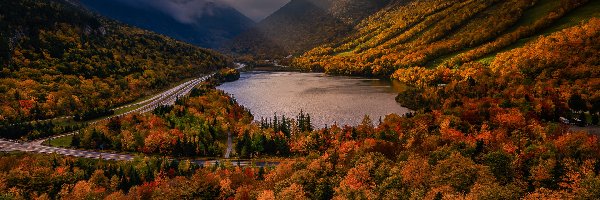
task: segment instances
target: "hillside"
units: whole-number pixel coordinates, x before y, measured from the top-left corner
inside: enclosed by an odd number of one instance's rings
[[[0,121],[4,124],[76,114],[92,110],[99,110],[111,108],[128,103],[150,94],[155,90],[165,88],[171,84],[196,75],[209,72],[227,65],[226,58],[214,52],[196,47],[147,31],[131,27],[91,14],[76,4],[61,0],[24,0],[20,1],[1,1],[0,6],[1,12],[0,19],[0,64]]]
[[[89,151],[104,149],[160,155],[156,157],[137,157],[129,161],[107,161],[52,155],[39,155],[19,153],[0,153],[0,198],[11,199],[287,199],[600,199],[600,145],[598,136],[571,129],[566,125],[548,120],[574,111],[566,109],[563,97],[573,93],[581,93],[581,98],[600,91],[597,67],[600,61],[600,18],[593,18],[587,22],[534,40],[524,46],[499,54],[490,67],[478,62],[468,63],[453,71],[447,68],[426,69],[417,67],[399,71],[394,77],[414,85],[418,93],[401,95],[431,110],[403,116],[390,114],[376,124],[367,117],[357,126],[333,126],[312,130],[309,117],[300,114],[297,119],[275,118],[251,124],[252,116],[231,97],[214,89],[214,85],[208,83],[195,89],[190,97],[179,101],[176,105],[156,109],[152,114],[127,116],[92,125],[70,140],[72,146],[88,149],[80,157],[87,157]],[[253,158],[251,166],[235,166],[248,160],[216,160],[217,164],[200,166],[186,159],[196,156],[222,153],[225,134],[230,129],[236,137],[234,157]],[[267,156],[275,166],[264,166],[265,162],[255,159]],[[578,112],[589,108],[573,106],[575,101],[569,100],[569,107]],[[600,106],[595,102],[593,112],[598,113]],[[448,83],[443,87],[438,86],[439,82]],[[180,159],[168,160],[169,156]]]
[[[459,199],[525,199],[600,199],[600,136],[591,131],[600,126],[600,0],[395,0],[370,8],[367,0],[294,0],[264,22],[270,29],[264,42],[249,37],[246,49],[268,58],[323,42],[327,43],[296,58],[294,64],[307,70],[323,70],[329,73],[384,77],[395,80],[389,84],[374,84],[363,90],[359,84],[326,84],[299,92],[317,96],[342,87],[351,94],[402,84],[395,101],[412,111],[401,115],[392,113],[376,120],[367,115],[355,126],[334,124],[320,128],[312,124],[318,116],[301,109],[297,116],[273,116],[256,121],[253,113],[233,96],[216,88],[224,81],[252,78],[234,69],[220,69],[228,64],[228,59],[216,53],[90,14],[72,0],[20,0],[0,2],[0,137],[0,199],[156,199],[160,200],[203,199],[296,200],[319,199],[419,199],[436,200]],[[72,134],[29,142],[6,140],[11,132],[2,130],[10,123],[104,109],[136,100],[149,92],[206,72],[216,72],[169,92],[185,95],[158,94],[156,101],[175,101],[172,105],[159,103],[148,112],[135,112],[75,127]],[[317,107],[339,107],[344,94],[328,97],[338,102],[315,106],[310,98],[281,96],[278,92],[251,92],[255,95],[272,96],[266,107],[280,104],[279,99],[293,99],[296,104]],[[289,91],[314,81],[304,78],[302,82],[279,82]],[[376,107],[391,108],[367,96],[360,96]],[[53,126],[36,126],[31,135],[42,136],[39,131]],[[362,82],[377,81],[371,78],[353,78]],[[362,105],[344,111],[364,111]],[[260,87],[252,83],[233,87]],[[273,84],[258,76],[260,84]]]
[[[190,4],[198,2],[203,4],[200,9],[194,12],[199,15],[191,15],[190,19],[185,18],[185,20],[179,19],[171,14],[164,12],[157,7],[138,3],[132,0],[125,1],[121,0],[80,0],[86,7],[103,15],[140,28],[153,31],[188,43],[207,48],[216,48],[254,25],[255,23],[235,9],[223,3],[217,3],[199,0],[187,3]],[[180,4],[184,6],[187,4]]]
[[[395,2],[357,24],[352,32],[344,40],[322,45],[307,52],[293,62],[296,66],[309,70],[323,70],[329,73],[367,75],[386,77],[398,69],[419,66],[433,67],[437,66],[454,67],[473,61],[489,61],[495,54],[520,46],[534,38],[576,25],[592,17],[600,15],[597,11],[600,7],[599,1],[577,0],[536,0],[482,1],[478,0],[456,1],[426,0],[428,1],[408,1],[403,4]]]
[[[327,42],[344,35],[351,30],[357,22],[375,12],[387,3],[387,1],[373,0],[299,0],[293,0],[259,23],[253,28],[237,37],[223,48],[226,51],[241,55],[247,54],[267,58],[286,56],[290,54],[299,54],[320,44]]]

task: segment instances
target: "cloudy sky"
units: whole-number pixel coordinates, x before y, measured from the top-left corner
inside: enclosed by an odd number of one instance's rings
[[[228,5],[236,9],[251,19],[258,22],[274,12],[290,1],[291,0],[115,0],[127,3],[131,5],[140,7],[147,6],[153,7],[172,16],[176,19],[184,23],[193,21],[195,17],[202,16],[206,12],[210,12],[210,9],[205,9],[205,5],[209,2],[213,2],[217,5]]]

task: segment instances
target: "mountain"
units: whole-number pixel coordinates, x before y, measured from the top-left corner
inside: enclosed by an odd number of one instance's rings
[[[190,88],[189,94],[171,106],[160,106],[147,113],[136,113],[85,123],[73,123],[69,120],[51,120],[47,122],[17,123],[26,120],[71,115],[88,110],[99,111],[139,99],[143,96],[198,75],[219,70],[218,79],[240,75],[236,70],[224,69],[229,60],[222,55],[148,31],[109,20],[80,7],[77,0],[0,0],[0,199],[120,199],[124,200],[235,199],[263,200],[278,199],[511,199],[600,199],[600,0],[396,0],[373,7],[374,13],[359,1],[295,1],[288,7],[290,19],[280,12],[264,24],[277,22],[284,27],[273,27],[269,34],[282,33],[272,46],[290,49],[300,43],[317,44],[319,38],[325,43],[295,59],[295,66],[341,74],[371,75],[396,80],[403,86],[395,100],[412,111],[402,116],[393,113],[374,121],[367,114],[357,126],[332,124],[323,128],[312,127],[311,120],[329,113],[301,113],[296,117],[276,116],[256,122],[249,109],[237,103],[236,98],[216,88],[217,82],[209,81]],[[191,22],[205,4],[198,4],[173,15],[179,22]],[[348,85],[345,91],[360,92],[367,88]],[[328,27],[341,34],[321,36]],[[326,83],[321,88],[339,89],[342,85]],[[299,104],[311,106],[307,99],[295,98]],[[362,112],[363,107],[338,112]],[[377,84],[369,88],[380,90],[383,85]],[[138,0],[151,3],[172,1]],[[173,0],[178,3],[193,2],[188,0]],[[29,140],[20,142],[9,140],[17,138]],[[373,100],[372,105],[386,107]]]
[[[108,109],[131,102],[165,88],[176,82],[225,67],[227,63],[227,58],[215,52],[188,44],[148,31],[128,26],[92,13],[72,1],[58,0],[21,0],[0,2],[1,17],[0,26],[0,124],[51,118],[59,116],[70,116],[91,110]]]
[[[479,0],[467,1],[451,0],[405,1],[397,0],[390,3],[378,12],[360,22],[341,40],[326,43],[307,52],[294,61],[294,65],[309,70],[323,70],[330,73],[364,75],[387,77],[396,70],[418,66],[435,67],[456,67],[472,61],[488,63],[499,53],[521,46],[539,36],[549,34],[581,23],[593,17],[600,17],[600,2],[585,0],[510,0],[506,1],[494,0],[485,1]]]
[[[124,0],[80,0],[82,4],[86,7],[103,15],[140,28],[150,30],[195,45],[208,48],[215,48],[221,45],[222,43],[247,30],[255,24],[253,21],[235,9],[225,4],[202,0],[194,0],[178,1],[174,0],[152,1]],[[181,12],[177,13],[167,10],[169,6],[180,7],[187,7]]]
[[[387,3],[387,1],[375,0],[293,0],[262,21],[255,27],[243,33],[223,48],[227,51],[242,55],[247,54],[263,57],[269,57],[286,56],[290,54],[299,54],[320,44],[327,42],[344,35],[351,30],[356,23],[379,9]]]

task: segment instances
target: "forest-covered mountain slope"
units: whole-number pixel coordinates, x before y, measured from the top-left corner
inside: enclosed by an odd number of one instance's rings
[[[94,109],[106,109],[127,103],[149,94],[154,90],[164,88],[175,82],[220,68],[227,66],[226,58],[217,53],[187,44],[147,31],[131,27],[91,14],[74,1],[53,0],[0,1],[0,122],[10,123],[68,115],[72,115]]]
[[[180,99],[172,106],[160,106],[151,113],[133,114],[101,121],[81,130],[78,134],[49,142],[77,149],[77,156],[88,156],[107,151],[117,151],[126,158],[135,153],[140,156],[128,161],[104,161],[55,155],[0,152],[0,199],[299,199],[600,199],[600,137],[584,130],[576,130],[575,125],[600,124],[600,21],[597,0],[505,0],[396,0],[356,25],[351,37],[313,50],[296,60],[296,65],[336,73],[390,77],[407,84],[396,100],[413,111],[403,116],[391,113],[377,122],[366,116],[358,126],[311,127],[311,116],[302,112],[294,119],[278,116],[253,123],[253,115],[232,97],[215,89],[218,80],[208,81],[193,89],[188,97]],[[0,2],[0,123],[15,119],[49,116],[97,107],[109,106],[130,100],[141,92],[161,87],[172,81],[226,65],[225,57],[154,34],[95,17],[62,0],[21,0]],[[5,151],[16,145],[42,154],[52,149],[29,143],[21,144],[0,140],[0,150]],[[204,156],[220,156],[230,154],[233,159],[213,160]],[[235,70],[221,70],[221,76],[239,76]],[[337,21],[356,19],[340,17]]]
[[[493,0],[470,0],[466,1],[450,0],[422,0],[418,1],[395,1],[355,26],[354,31],[342,40],[322,45],[307,52],[293,62],[296,66],[311,70],[323,70],[330,73],[368,75],[384,77],[388,76],[398,69],[419,66],[433,67],[437,66],[454,67],[473,61],[489,62],[496,54],[520,46],[534,38],[582,23],[593,17],[599,17],[600,2],[585,0],[512,0],[505,1]]]
[[[308,119],[301,113],[296,120],[277,117],[251,124],[252,116],[230,96],[214,90],[214,85],[207,84],[195,89],[190,97],[179,101],[176,105],[155,110],[152,114],[126,116],[92,125],[70,140],[72,146],[89,149],[105,149],[158,154],[162,159],[146,157],[125,161],[98,161],[53,155],[47,156],[0,152],[0,198],[11,199],[284,199],[559,199],[600,199],[600,145],[598,136],[570,129],[569,125],[551,122],[554,117],[589,109],[581,101],[582,96],[570,95],[581,91],[598,92],[599,78],[598,66],[600,45],[600,19],[594,18],[587,22],[534,40],[526,45],[500,54],[489,66],[474,61],[454,70],[443,68],[430,69],[415,67],[397,73],[395,78],[414,84],[417,93],[399,95],[430,110],[404,116],[389,114],[377,124],[367,117],[358,126],[333,126],[313,130]],[[260,158],[266,156],[277,166],[234,166],[236,161],[225,160],[215,165],[200,167],[186,160],[190,156],[222,153],[225,134],[229,132],[237,136],[234,155],[241,158]],[[563,104],[563,98],[569,95],[578,97],[569,99],[570,110]],[[596,113],[596,124],[600,104],[595,103],[591,113]],[[179,161],[168,156],[184,159]]]
[[[268,58],[286,56],[290,54],[299,54],[318,45],[342,36],[351,31],[353,26],[362,19],[375,12],[387,4],[388,0],[293,0],[259,23],[253,28],[243,33],[228,44],[223,49],[229,52],[240,55],[251,55]]]
[[[153,6],[138,3],[134,0],[80,0],[84,6],[103,15],[140,28],[153,31],[192,44],[207,48],[217,48],[227,41],[252,27],[256,23],[235,9],[223,3],[218,3],[200,0],[188,3],[196,5],[203,4],[200,9],[183,20],[164,12]],[[183,6],[188,5],[183,2],[183,4],[175,4]]]

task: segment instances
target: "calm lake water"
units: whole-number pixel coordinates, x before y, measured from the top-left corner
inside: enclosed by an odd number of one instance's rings
[[[360,123],[365,115],[369,115],[376,125],[379,118],[392,113],[403,114],[410,111],[394,101],[400,87],[388,81],[350,77],[329,76],[321,73],[275,72],[255,72],[242,72],[241,77],[238,81],[223,84],[217,88],[234,96],[240,104],[250,109],[257,121],[262,117],[271,118],[276,114],[295,118],[301,110],[311,115],[311,119],[314,127],[322,127],[336,123],[340,125],[356,125]]]

